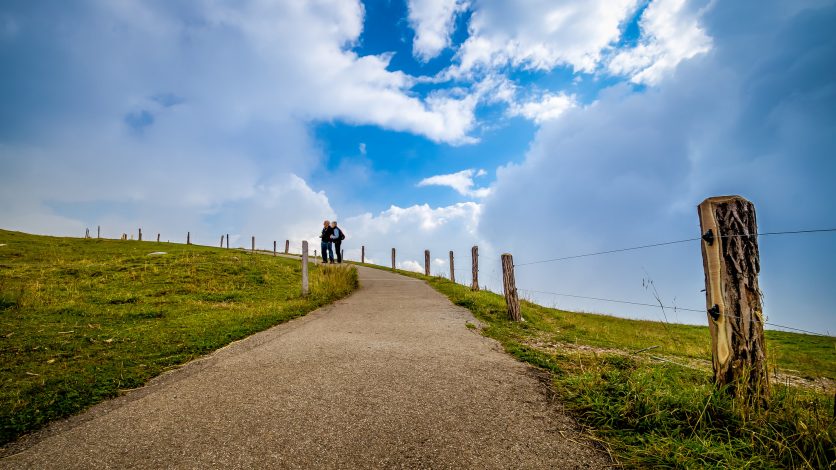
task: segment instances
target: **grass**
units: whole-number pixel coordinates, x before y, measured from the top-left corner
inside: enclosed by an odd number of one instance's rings
[[[427,280],[431,286],[471,312],[482,324],[482,334],[500,341],[505,350],[521,360],[551,372],[554,388],[567,408],[600,441],[621,465],[631,468],[834,468],[836,457],[832,380],[836,371],[836,338],[770,331],[766,333],[771,366],[807,377],[829,379],[830,391],[774,383],[767,408],[760,410],[749,409],[712,386],[710,368],[710,338],[706,327],[658,323],[563,311],[522,302],[523,323],[507,320],[504,297],[490,292],[476,292],[443,278],[398,271],[403,274]],[[636,355],[630,353],[653,346],[652,350]],[[652,356],[683,364],[653,361]]]
[[[301,297],[301,267],[298,260],[252,254],[242,251],[164,243],[46,237],[0,230],[0,275],[0,445],[58,418],[67,416],[128,389],[139,387],[152,377],[241,338],[299,316],[349,294],[357,285],[356,270],[310,265],[310,296]],[[166,255],[148,256],[155,251],[165,251]]]

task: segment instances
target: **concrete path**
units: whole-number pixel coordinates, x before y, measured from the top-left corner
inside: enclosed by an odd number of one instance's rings
[[[466,320],[474,321],[469,311],[455,306],[423,282],[372,268],[358,268],[362,287],[352,296],[304,317],[247,338],[152,381],[148,386],[97,406],[79,416],[59,422],[7,449],[0,468],[555,468],[600,468],[608,465],[607,457],[574,430],[573,424],[549,399],[534,371],[502,352],[498,344],[465,327]]]

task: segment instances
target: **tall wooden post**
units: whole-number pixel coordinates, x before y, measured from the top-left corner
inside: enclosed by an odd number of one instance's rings
[[[289,240],[286,240],[284,252],[284,254],[288,254],[289,252]]]
[[[769,396],[769,382],[763,326],[763,312],[758,281],[759,269],[759,257],[756,216],[754,204],[739,196],[721,196],[707,199],[697,206],[703,238],[701,245],[706,283],[706,304],[712,344],[714,381],[717,386],[728,386],[730,392],[752,404],[760,403]]]
[[[84,238],[86,239],[90,238],[90,232],[89,228],[86,228],[85,230],[85,234]]]
[[[341,249],[340,256],[341,263],[344,259],[344,249]]]
[[[226,247],[228,250],[230,246],[229,245],[229,234],[226,234]]]
[[[101,233],[100,226],[97,226],[97,239],[100,239],[101,237]]]
[[[255,238],[253,235],[251,238],[251,251],[254,252],[255,252]]]
[[[478,274],[478,246],[473,246],[471,250],[472,258],[472,283],[471,287],[472,291],[479,291]]]
[[[393,271],[395,268],[396,270],[396,249],[394,248],[392,248],[391,253],[391,261]]]
[[[431,272],[430,265],[430,252],[429,250],[425,250],[424,254],[425,268],[425,274],[426,276],[430,276],[430,270]]]
[[[190,232],[187,232],[187,243],[185,244],[189,245],[191,244],[190,237]]]
[[[302,279],[302,295],[307,296],[309,292],[308,267],[308,242],[303,240],[302,245],[302,258],[301,263]]]
[[[142,230],[140,227],[138,230],[138,241],[142,241]]]
[[[156,240],[159,244],[160,240],[160,233],[158,233],[156,239]]]
[[[512,254],[505,253],[501,255],[501,259],[503,278],[503,286],[509,319],[513,321],[521,321],[521,310],[517,290],[515,286],[515,278]]]
[[[361,246],[361,263],[365,263],[365,245]]]
[[[224,235],[221,235],[220,240],[220,248],[223,248],[224,242]]]
[[[456,282],[455,279],[454,254],[455,253],[451,250],[449,253],[449,258],[450,276],[450,280],[454,283]]]
[[[273,255],[276,256],[277,254],[277,241],[274,240],[273,245]]]

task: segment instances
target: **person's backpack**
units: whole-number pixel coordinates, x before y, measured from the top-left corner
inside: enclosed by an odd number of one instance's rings
[[[341,229],[339,229],[339,240],[344,240],[346,238],[345,235],[344,231]]]

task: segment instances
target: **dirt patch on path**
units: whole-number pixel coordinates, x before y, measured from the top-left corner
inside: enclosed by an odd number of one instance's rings
[[[242,340],[152,381],[148,386],[95,407],[83,414],[56,424],[7,448],[0,468],[209,468],[603,468],[611,464],[605,453],[585,437],[553,401],[534,370],[502,352],[498,344],[465,327],[466,321],[475,322],[470,312],[453,304],[423,282],[380,270],[358,267],[362,287],[352,296],[306,316]]]

